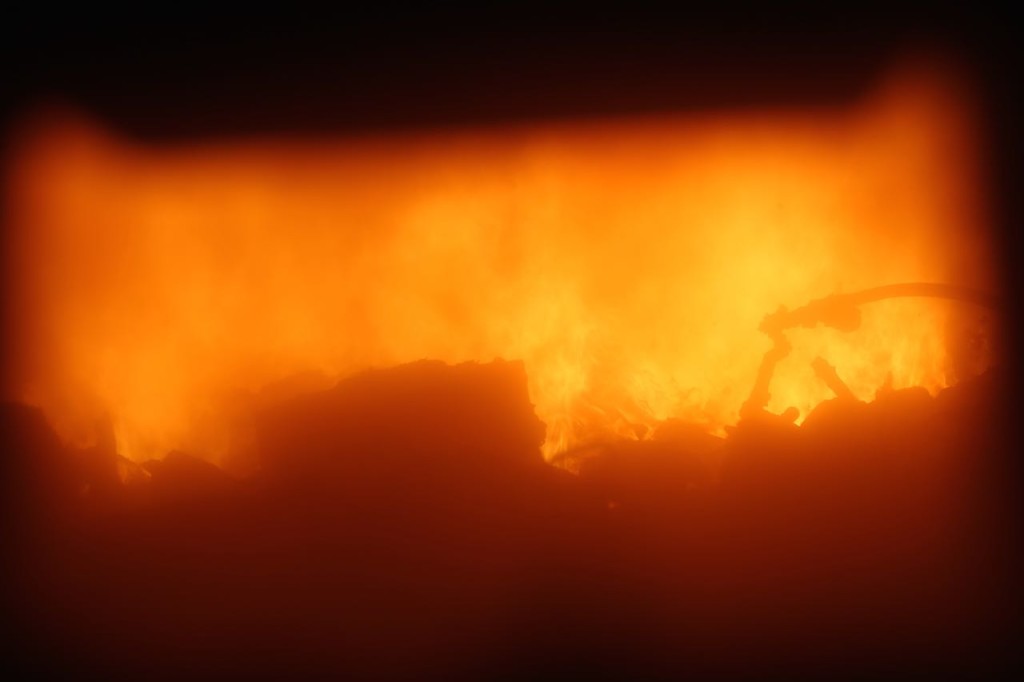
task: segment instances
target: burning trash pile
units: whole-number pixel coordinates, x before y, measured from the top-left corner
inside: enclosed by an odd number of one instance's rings
[[[989,207],[979,126],[966,89],[927,65],[912,64],[841,107],[764,108],[319,139],[214,138],[177,145],[130,140],[67,110],[27,116],[12,130],[4,161],[5,354],[2,388],[4,589],[5,659],[25,672],[132,678],[317,677],[408,679],[761,677],[765,671],[811,678],[993,671],[1006,659],[1015,613],[1012,400],[1001,315],[1006,294]]]
[[[867,401],[881,385],[924,387],[932,394],[976,372],[952,350],[979,316],[972,301],[885,295],[858,313],[848,297],[884,283],[949,282],[958,290],[1000,292],[977,121],[964,88],[941,70],[913,65],[893,72],[846,106],[691,113],[311,140],[211,139],[185,144],[142,143],[68,110],[27,117],[12,133],[7,157],[5,254],[12,314],[3,396],[42,408],[62,440],[87,448],[109,439],[136,466],[174,450],[190,452],[240,476],[258,460],[247,442],[253,405],[310,386],[325,387],[360,372],[429,359],[453,365],[502,358],[524,362],[529,397],[546,429],[543,457],[572,469],[593,443],[650,437],[669,419],[683,420],[721,438],[748,407],[804,416],[834,392],[810,365],[819,355],[854,396]],[[769,399],[747,394],[773,336],[752,334],[767,311],[829,291],[838,305],[775,316],[793,347],[771,365]]]
[[[262,402],[252,424],[256,473],[240,479],[181,451],[140,465],[120,457],[109,442],[81,450],[62,444],[38,410],[12,403],[2,409],[10,450],[5,462],[6,538],[15,549],[7,565],[19,659],[36,670],[61,665],[105,675],[306,674],[389,677],[591,674],[707,674],[744,676],[766,668],[811,674],[836,667],[867,674],[894,669],[924,672],[992,663],[1005,635],[1002,605],[1010,577],[1001,573],[998,534],[1010,532],[998,467],[1008,455],[1006,385],[999,366],[932,395],[922,389],[888,390],[869,403],[842,394],[818,406],[799,427],[786,417],[751,410],[723,439],[675,419],[642,440],[616,440],[592,447],[576,476],[546,464],[540,452],[545,432],[530,403],[523,364],[500,361],[453,365],[425,361],[355,375],[328,388],[310,388]]]

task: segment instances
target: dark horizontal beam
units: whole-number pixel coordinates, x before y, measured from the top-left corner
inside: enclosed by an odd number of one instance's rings
[[[126,133],[149,139],[232,134],[309,133],[403,127],[445,126],[557,117],[596,116],[759,105],[843,102],[857,95],[896,52],[915,45],[941,45],[973,56],[1003,42],[1001,23],[980,14],[944,16],[898,11],[852,13],[839,7],[783,16],[772,9],[758,12],[676,10],[654,14],[631,10],[468,9],[441,4],[442,9],[403,8],[385,3],[323,17],[295,14],[286,17],[246,14],[211,17],[192,12],[132,22],[121,17],[53,15],[12,25],[8,64],[15,65],[5,84],[8,116],[42,102],[56,100],[75,106]]]

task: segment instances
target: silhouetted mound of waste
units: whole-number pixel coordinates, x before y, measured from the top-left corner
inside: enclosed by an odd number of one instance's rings
[[[17,602],[18,627],[33,634],[18,658],[110,677],[298,677],[327,674],[359,678],[490,677],[512,667],[543,670],[572,654],[556,636],[579,628],[578,613],[597,591],[580,569],[593,555],[600,507],[585,498],[571,475],[545,465],[539,451],[545,430],[530,406],[522,363],[499,362],[453,366],[426,361],[354,376],[327,390],[301,390],[267,405],[260,415],[258,441],[264,465],[258,476],[237,481],[200,459],[178,451],[131,471],[137,480],[108,496],[68,494],[62,504],[78,512],[63,526],[42,527],[48,544],[25,552]],[[42,469],[54,472],[83,453],[46,454],[59,443],[42,420],[23,439],[25,460],[46,456]],[[48,649],[60,650],[60,658],[43,658]]]
[[[73,461],[68,457],[64,447],[40,410],[16,403],[0,403],[0,432],[3,436],[4,447],[0,455],[0,482],[2,486],[3,521],[6,529],[28,515],[50,515],[66,506],[66,499],[75,493],[80,478]]]
[[[545,425],[536,417],[529,399],[525,369],[521,362],[466,363],[450,367],[439,361],[421,361],[388,369],[370,370],[345,379],[329,390],[305,393],[266,409],[259,417],[259,437],[262,467],[272,476],[327,476],[386,475],[396,479],[447,468],[493,471],[497,468],[535,468],[543,463],[539,450],[545,436]]]
[[[683,422],[666,422],[645,440],[593,443],[577,477],[543,463],[539,450],[544,433],[529,401],[523,365],[511,361],[454,366],[427,361],[355,375],[330,387],[303,378],[261,403],[253,437],[262,467],[252,478],[235,478],[197,457],[179,451],[139,466],[118,457],[108,439],[89,449],[62,446],[37,409],[3,405],[9,537],[22,539],[6,573],[6,615],[13,620],[8,659],[31,671],[134,679],[256,677],[591,679],[821,677],[993,672],[1010,649],[1016,578],[1005,548],[1016,530],[1002,506],[1015,491],[1000,488],[1004,461],[1015,455],[1007,381],[995,370],[931,396],[922,390],[883,391],[869,404],[847,396],[821,404],[799,427],[792,420],[751,409],[723,440]]]
[[[1005,569],[1012,525],[1001,505],[1007,498],[1000,479],[1000,462],[1006,461],[1012,449],[1008,415],[1001,407],[1006,395],[997,369],[931,396],[922,387],[882,392],[869,404],[841,397],[818,406],[799,428],[770,419],[739,424],[731,443],[720,496],[723,521],[736,541],[731,551],[757,564],[758,570],[736,572],[733,593],[749,595],[748,622],[770,626],[782,649],[814,644],[816,654],[836,661],[857,650],[864,661],[886,662],[927,661],[935,672],[955,662],[962,664],[994,644],[1006,625],[1001,619],[1011,579]]]
[[[645,617],[622,628],[649,641],[640,658],[661,675],[706,674],[756,678],[763,671],[794,675],[843,670],[876,675],[895,670],[937,674],[989,666],[1009,649],[1011,603],[1017,598],[1010,554],[1016,524],[1005,504],[1012,494],[1002,483],[1013,444],[1004,378],[995,370],[932,395],[920,388],[883,392],[870,404],[842,397],[822,404],[799,426],[784,417],[767,413],[750,415],[733,428],[712,459],[697,457],[699,441],[625,442],[603,446],[581,466],[580,479],[608,499],[609,570],[622,577],[618,594],[623,615],[636,608]]]

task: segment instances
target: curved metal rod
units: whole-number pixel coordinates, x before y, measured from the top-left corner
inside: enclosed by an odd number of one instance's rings
[[[770,335],[795,326],[813,326],[820,323],[842,330],[856,329],[860,320],[857,306],[867,303],[899,297],[926,297],[956,300],[993,309],[1000,309],[1003,303],[998,296],[981,292],[962,286],[938,283],[913,282],[880,286],[849,294],[835,294],[812,301],[801,307],[790,311],[782,307],[776,312],[766,316],[760,326],[760,330]]]
[[[813,327],[820,323],[844,331],[852,331],[860,326],[860,305],[892,298],[907,297],[920,297],[941,298],[960,301],[996,310],[1003,308],[1003,302],[1000,297],[960,286],[938,283],[913,282],[880,286],[849,294],[835,294],[815,300],[791,311],[782,306],[774,313],[766,315],[758,329],[773,339],[773,347],[766,352],[750,395],[741,407],[741,419],[763,411],[770,397],[769,386],[777,363],[789,353],[791,346],[782,331],[798,326]]]

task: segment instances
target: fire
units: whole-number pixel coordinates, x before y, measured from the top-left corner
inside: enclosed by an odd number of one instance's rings
[[[963,88],[940,70],[913,68],[897,72],[860,100],[844,108],[750,110],[330,139],[231,139],[174,146],[131,142],[71,115],[28,120],[8,159],[10,295],[16,314],[7,393],[42,406],[65,438],[81,443],[96,438],[97,420],[110,419],[120,453],[139,461],[183,448],[225,463],[241,441],[238,417],[247,395],[301,373],[325,382],[363,368],[428,358],[454,362],[503,358],[524,360],[537,413],[548,426],[546,457],[601,437],[643,438],[660,420],[677,417],[716,431],[736,421],[770,341],[756,330],[765,314],[835,293],[900,282],[949,282],[993,290],[976,125]],[[825,358],[859,399],[870,400],[881,386],[924,386],[933,392],[956,380],[949,344],[951,326],[969,315],[951,303],[927,299],[900,299],[864,306],[861,328],[849,334],[826,328],[792,331],[793,351],[774,373],[770,411],[796,407],[803,416],[831,392],[810,368],[815,356]]]

